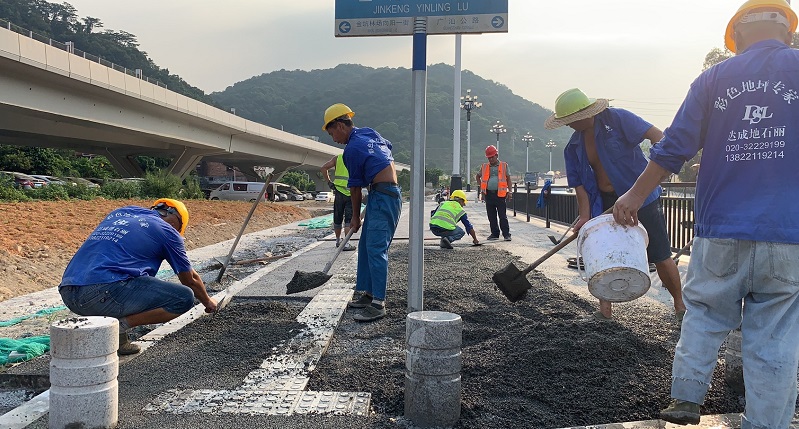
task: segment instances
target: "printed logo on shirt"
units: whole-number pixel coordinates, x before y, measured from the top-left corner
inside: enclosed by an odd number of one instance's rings
[[[749,124],[756,124],[761,122],[761,120],[771,118],[774,114],[769,114],[768,111],[769,106],[765,106],[763,107],[755,105],[746,105],[746,109],[745,114],[742,120],[745,121],[749,120]]]

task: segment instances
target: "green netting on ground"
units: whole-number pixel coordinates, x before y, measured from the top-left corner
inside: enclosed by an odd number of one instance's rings
[[[8,321],[0,321],[0,327],[6,327],[14,325],[31,318],[44,316],[49,315],[58,311],[64,310],[68,307],[62,306],[58,306],[56,307],[48,308],[40,310],[33,314],[23,316],[7,320]]]
[[[42,355],[48,351],[50,347],[50,336],[38,336],[19,339],[17,340],[9,338],[0,338],[0,365],[5,365],[11,363],[16,363],[26,361]]]
[[[302,226],[306,226],[310,229],[318,229],[329,228],[332,226],[333,218],[333,214],[323,216],[319,217],[310,219],[302,222],[297,225]]]
[[[321,229],[328,228],[332,227],[333,219],[333,213],[330,214],[310,219],[299,223],[298,226],[306,226],[310,229]],[[366,207],[362,203],[361,208],[362,212]]]

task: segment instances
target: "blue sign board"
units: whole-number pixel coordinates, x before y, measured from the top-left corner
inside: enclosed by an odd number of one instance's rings
[[[451,34],[466,33],[507,32],[508,0],[357,0],[336,0],[335,9],[335,33],[336,37],[357,36],[404,35],[413,34],[413,22],[416,17],[427,17],[427,34]]]

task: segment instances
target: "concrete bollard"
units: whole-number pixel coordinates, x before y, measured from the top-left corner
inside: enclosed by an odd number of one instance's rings
[[[741,395],[745,393],[743,368],[742,353],[742,332],[739,328],[730,332],[726,340],[725,359],[725,372],[724,376],[726,384],[735,392]]]
[[[119,325],[117,319],[106,317],[76,317],[53,323],[50,328],[51,340],[49,429],[82,428],[115,428],[118,421],[118,388],[117,379],[119,363],[117,355]]]
[[[462,320],[459,315],[447,312],[429,311],[421,311],[408,314],[406,318],[406,358],[404,414],[417,427],[451,427],[459,420],[461,408],[461,368]]]

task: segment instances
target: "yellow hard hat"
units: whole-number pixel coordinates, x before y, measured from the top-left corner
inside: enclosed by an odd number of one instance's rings
[[[789,3],[785,0],[748,0],[740,7],[736,13],[730,20],[727,26],[725,34],[725,45],[732,53],[737,53],[734,37],[734,28],[741,20],[747,14],[756,9],[775,9],[783,12],[788,22],[788,32],[792,34],[796,31],[799,21],[796,14],[791,8]]]
[[[322,128],[323,132],[327,130],[327,126],[334,120],[341,117],[346,115],[348,118],[352,118],[355,114],[347,105],[340,103],[336,103],[327,108],[324,114],[324,123]]]
[[[168,208],[174,209],[177,213],[181,220],[181,226],[179,232],[183,236],[189,220],[189,216],[188,211],[185,205],[180,201],[174,199],[162,198],[155,201],[150,209],[159,209],[159,205],[163,208],[164,204],[167,208],[167,212],[169,212]]]
[[[467,199],[465,194],[464,191],[460,190],[456,190],[452,192],[450,196],[450,200],[457,198],[462,199],[465,205],[467,203]]]

